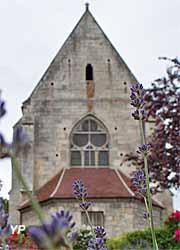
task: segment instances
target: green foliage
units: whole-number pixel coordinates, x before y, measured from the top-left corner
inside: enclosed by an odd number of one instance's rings
[[[9,200],[5,198],[1,197],[0,196],[0,200],[3,206],[3,208],[6,214],[7,213],[8,215],[9,209]]]
[[[109,248],[109,250],[140,250],[144,249],[148,250],[151,249],[151,245],[147,239],[149,239],[149,237],[151,241],[151,234],[150,235],[148,231],[148,234],[142,231],[136,231],[136,232],[124,234],[124,235],[118,238],[115,238],[108,241],[107,244]]]
[[[81,230],[77,239],[76,243],[73,247],[74,250],[87,250],[88,243],[89,241],[92,237],[92,232],[90,230],[86,229],[85,230]]]
[[[151,234],[149,230],[145,230],[143,231],[137,231],[130,233],[124,234],[123,236],[112,239],[108,241],[109,250],[148,250],[152,249],[152,245]],[[173,237],[174,235],[174,227],[170,227],[167,225],[160,229],[156,229],[156,235],[159,248],[159,250],[179,250],[180,248],[180,242],[175,240]]]
[[[3,205],[5,213],[8,213],[9,211],[9,200],[7,199],[3,199]]]

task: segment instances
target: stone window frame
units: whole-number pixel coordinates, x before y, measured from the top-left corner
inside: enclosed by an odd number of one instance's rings
[[[71,167],[99,167],[97,166],[104,167],[109,167],[110,157],[110,137],[107,129],[102,122],[93,116],[89,115],[82,119],[76,124],[72,130],[70,137],[70,163]],[[82,136],[86,134],[88,136],[88,140],[86,144],[82,146],[78,146],[74,141],[74,135],[77,135],[75,134],[81,135],[83,135]],[[89,120],[96,123],[97,127],[97,131],[91,131],[90,129],[87,131],[83,131],[82,127],[85,122]],[[105,143],[104,144],[100,146],[96,146],[92,144],[90,139],[92,135],[96,141],[96,136],[101,136],[101,140],[102,139],[102,135],[105,135],[106,139]],[[78,154],[76,160],[80,160],[77,164],[73,163],[73,159],[72,157],[74,151]],[[89,154],[89,156],[86,155]],[[77,158],[80,157],[79,159]]]
[[[88,212],[89,216],[91,222],[94,227],[99,226],[100,226],[104,227],[105,225],[105,216],[103,211],[90,211]],[[86,213],[83,210],[81,213],[81,225],[83,225],[88,226],[89,224]]]
[[[94,73],[92,63],[91,65],[90,63],[86,65],[86,72],[85,72],[86,74],[85,79],[86,77],[86,81],[93,81],[94,77]]]

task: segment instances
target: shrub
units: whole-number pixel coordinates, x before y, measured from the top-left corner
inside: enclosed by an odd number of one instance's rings
[[[78,237],[76,241],[76,243],[73,247],[74,250],[87,250],[89,240],[92,238],[92,234],[91,230],[87,229],[81,229],[79,233]]]
[[[151,245],[147,239],[150,237],[151,240],[151,236],[150,232],[148,232],[148,236],[144,231],[134,231],[136,232],[124,234],[123,236],[112,239],[108,241],[109,250],[136,250],[145,249],[147,250],[151,248]]]
[[[137,231],[130,233],[128,233],[120,237],[112,239],[108,241],[109,250],[147,250],[151,249],[152,245],[151,238],[151,234],[149,230],[146,230],[142,231]],[[168,227],[164,227],[161,229],[156,229],[156,235],[159,248],[159,250],[179,250],[180,248],[180,242],[175,240],[174,237],[174,231],[171,231]]]

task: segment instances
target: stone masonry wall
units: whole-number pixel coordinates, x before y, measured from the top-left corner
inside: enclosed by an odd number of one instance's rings
[[[113,199],[109,200],[94,200],[91,209],[88,211],[94,211],[98,212],[99,211],[104,212],[105,222],[105,227],[109,238],[115,236],[131,231],[148,227],[147,221],[143,217],[143,213],[145,209],[142,203],[138,201],[131,200],[125,199]],[[81,220],[81,212],[79,206],[77,202],[73,200],[65,201],[57,201],[51,202],[43,205],[43,210],[45,214],[51,216],[49,215],[53,213],[62,209],[69,210],[73,215],[74,220],[78,228],[80,228],[82,223]],[[38,223],[37,218],[31,210],[27,209],[22,212],[22,223],[25,223],[27,225],[37,225]],[[161,220],[161,209],[155,207],[154,212],[155,226],[160,226]]]
[[[63,167],[70,167],[69,139],[71,131],[77,122],[84,117],[89,114],[93,115],[102,121],[109,130],[110,138],[110,167],[119,167],[121,160],[120,153],[133,151],[139,140],[138,125],[131,117],[131,110],[129,102],[129,91],[126,91],[135,79],[120,57],[116,53],[109,42],[96,24],[91,15],[88,12],[81,21],[79,25],[71,35],[49,68],[32,94],[29,100],[29,104],[31,108],[27,111],[32,118],[34,125],[34,188],[37,189],[46,182]],[[93,102],[93,108],[91,112],[88,112],[87,101],[85,71],[87,63],[90,63],[93,67],[95,91]]]
[[[30,142],[28,148],[17,157],[20,164],[21,171],[28,183],[30,189],[37,190],[63,168],[70,168],[70,135],[73,128],[79,120],[88,115],[93,115],[103,122],[109,131],[110,139],[110,167],[118,168],[122,160],[122,154],[130,151],[134,151],[139,141],[138,123],[131,118],[131,108],[129,102],[129,86],[133,83],[137,81],[122,59],[118,54],[92,16],[89,11],[86,11],[81,20],[73,31],[28,99],[22,104],[23,116],[19,123],[28,134]],[[14,215],[13,209],[18,207],[21,203],[23,198],[23,192],[20,193],[21,186],[17,182],[12,184],[12,190],[10,194],[10,209],[14,221],[19,222],[19,217]],[[94,91],[91,112],[88,108],[87,83],[85,74],[87,64],[91,64],[93,68],[93,81]],[[123,165],[122,169],[125,173],[130,171]]]

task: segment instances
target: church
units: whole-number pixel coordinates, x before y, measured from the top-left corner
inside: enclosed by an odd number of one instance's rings
[[[93,202],[89,212],[93,225],[105,226],[109,238],[127,232],[147,227],[147,221],[143,219],[143,213],[145,209],[143,202],[133,192],[129,175],[132,170],[125,164],[121,164],[125,153],[134,152],[140,143],[140,138],[138,122],[134,121],[131,115],[131,108],[129,98],[129,89],[132,84],[137,82],[135,77],[94,18],[87,3],[85,12],[67,39],[27,100],[22,103],[22,117],[14,127],[21,126],[29,139],[28,145],[22,149],[17,158],[21,172],[29,186],[29,190],[35,195],[47,217],[53,212],[63,209],[71,211],[79,228],[87,222],[85,214],[80,210],[79,205],[73,195],[72,183],[78,179],[83,181],[88,190],[88,199]],[[26,193],[19,184],[13,171],[12,173],[12,188],[10,192],[10,222],[16,224],[37,225],[38,221],[32,210],[27,198]],[[161,203],[154,200],[154,209],[155,225],[159,227],[162,217],[163,207]]]

